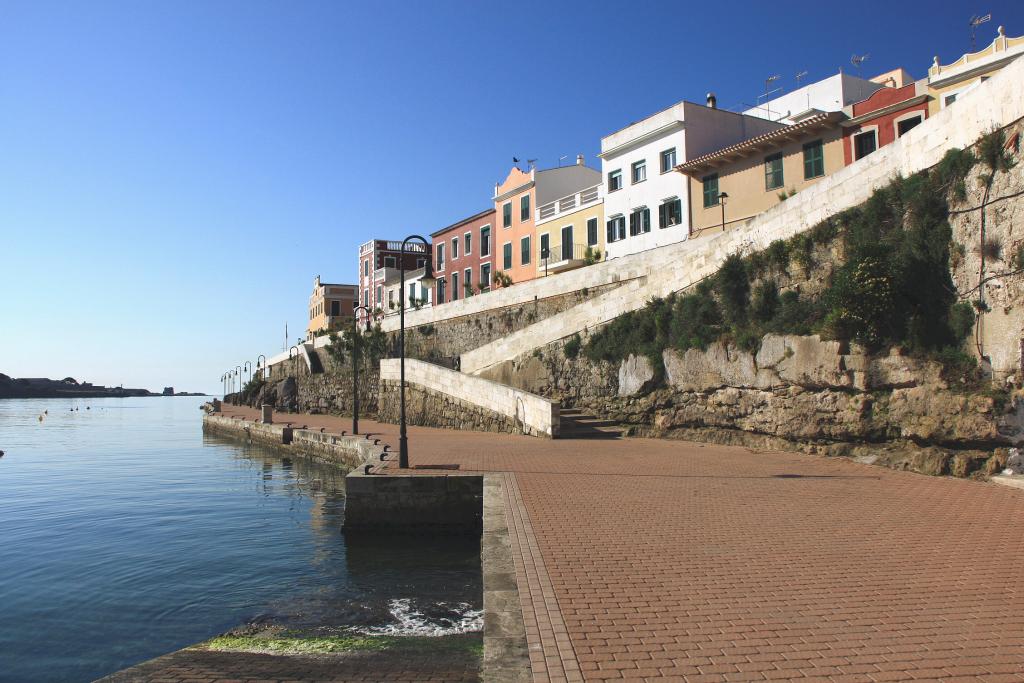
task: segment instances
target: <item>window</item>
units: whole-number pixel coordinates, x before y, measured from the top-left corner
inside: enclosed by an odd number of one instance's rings
[[[370,304],[369,297],[369,290],[367,289],[368,290],[363,290],[363,305],[368,308]]]
[[[416,287],[415,283],[410,283],[408,290],[408,300],[409,304],[414,306],[417,300],[416,291]]]
[[[875,151],[877,147],[875,130],[871,130],[854,135],[853,141],[854,145],[854,157],[858,160],[866,156]]]
[[[548,259],[550,256],[550,251],[549,234],[545,233],[540,235],[540,242],[539,257],[542,259]]]
[[[780,188],[784,185],[783,164],[783,156],[780,152],[765,158],[764,164],[765,176],[765,187],[766,191]]]
[[[437,280],[436,291],[436,302],[440,304],[445,302],[445,292],[446,282],[444,278],[440,278]]]
[[[530,195],[526,194],[520,198],[520,218],[521,222],[529,221],[530,217]]]
[[[491,284],[491,264],[482,264],[480,267],[480,280],[479,285],[485,288],[489,288]]]
[[[491,231],[489,226],[481,227],[480,238],[480,255],[485,257],[490,255],[490,233]]]
[[[506,228],[510,227],[512,224],[512,204],[510,201],[504,203],[502,208],[503,216],[503,227]]]
[[[711,174],[702,178],[703,188],[703,204],[704,208],[715,206],[719,205],[719,187],[718,183],[719,179],[718,174]]]
[[[464,234],[464,247],[463,251],[464,255],[470,255],[472,252],[472,232],[468,232]]]
[[[922,116],[920,115],[914,117],[908,118],[897,122],[897,137],[901,137],[910,130],[922,123]]]
[[[459,298],[459,272],[453,272],[451,276],[451,300],[454,301]]]
[[[454,260],[459,257],[459,241],[458,237],[456,237],[451,239],[451,258]]]
[[[664,173],[671,171],[676,165],[676,152],[675,148],[663,151],[660,155],[661,163],[661,172]]]
[[[382,286],[378,285],[376,288],[376,297],[375,302],[378,307],[382,304]]]
[[[572,259],[574,255],[573,250],[574,243],[573,232],[573,225],[569,225],[561,228],[561,260],[566,261]]]
[[[596,217],[587,219],[587,242],[588,246],[594,246],[598,244],[598,219]]]
[[[943,100],[943,106],[947,106],[955,102],[957,98],[957,94],[956,93],[949,95],[945,96]]]
[[[331,316],[340,316],[340,301],[331,301]]]
[[[445,245],[443,243],[437,245],[436,253],[437,253],[437,271],[443,271],[445,267],[445,256],[444,249]]]
[[[530,236],[521,237],[521,265],[527,265],[531,263],[531,241]]]
[[[616,170],[608,173],[608,191],[610,192],[618,190],[622,188],[622,179],[621,170]]]
[[[393,290],[389,290],[388,293],[388,301],[389,309],[393,309],[394,307],[394,297],[395,291]]]
[[[506,242],[503,246],[503,270],[507,271],[512,268],[512,242]]]
[[[650,231],[650,214],[649,209],[645,208],[634,209],[630,215],[630,235],[633,236]]]
[[[422,268],[425,266],[426,260],[423,258],[417,258],[416,263],[416,267],[418,268]]]
[[[625,237],[625,216],[619,215],[608,220],[606,225],[607,233],[606,238],[609,243],[624,239]]]
[[[824,165],[823,148],[823,144],[821,140],[816,140],[803,145],[804,176],[805,180],[823,176],[825,172]]]
[[[384,264],[386,268],[396,268],[396,258],[393,256],[385,256],[384,260]]]
[[[632,169],[631,173],[632,183],[635,184],[646,180],[646,164],[645,160],[640,160],[640,161],[633,163],[631,169]]]
[[[467,297],[472,296],[472,270],[468,268],[464,272],[464,296]]]
[[[665,228],[679,224],[681,219],[681,201],[678,197],[662,203],[659,208],[659,228]]]
[[[363,261],[363,276],[366,277],[368,276],[369,266],[369,261],[368,259]]]

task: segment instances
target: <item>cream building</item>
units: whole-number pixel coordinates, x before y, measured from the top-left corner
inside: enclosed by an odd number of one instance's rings
[[[592,186],[538,206],[536,223],[537,245],[537,276],[541,277],[582,266],[603,259],[605,255],[605,239],[602,184],[598,176],[596,183]]]
[[[841,112],[827,112],[812,116],[797,124],[773,131],[698,157],[674,168],[687,177],[691,231],[695,237],[703,232],[729,229],[748,220],[844,167],[841,123],[847,116]]]
[[[959,96],[975,88],[1009,63],[1024,53],[1024,36],[1013,38],[1006,37],[1004,27],[1000,26],[997,31],[997,37],[989,46],[977,52],[965,54],[955,61],[946,65],[941,65],[938,56],[934,57],[933,63],[928,72],[928,89],[933,98],[928,113],[932,115],[956,101]]]
[[[352,321],[354,305],[358,295],[358,285],[334,284],[322,283],[319,275],[315,277],[313,291],[309,300],[307,338],[314,338],[319,331],[330,330],[349,325]]]

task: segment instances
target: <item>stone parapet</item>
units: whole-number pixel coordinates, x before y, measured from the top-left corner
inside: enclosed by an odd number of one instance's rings
[[[461,429],[515,433],[546,437],[557,437],[559,430],[559,406],[558,402],[485,379],[468,375],[418,360],[406,359],[406,382],[407,418],[413,424]],[[397,423],[399,408],[398,388],[400,377],[399,359],[386,359],[381,361],[381,393],[379,419]]]
[[[420,473],[405,471],[401,474],[389,469],[387,474],[365,474],[362,469],[355,469],[346,476],[346,505],[344,526],[346,531],[366,531],[400,533],[438,532],[479,534],[482,529],[483,507],[483,475]]]

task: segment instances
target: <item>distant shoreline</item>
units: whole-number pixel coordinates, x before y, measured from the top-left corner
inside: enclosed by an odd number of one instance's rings
[[[159,393],[139,388],[110,387],[86,382],[81,383],[69,376],[59,381],[47,378],[12,378],[0,372],[0,399],[9,398],[21,399],[36,398],[94,398],[119,397],[191,396],[201,397],[207,394],[190,392],[175,392],[173,387],[167,387]]]
[[[6,394],[0,395],[0,400],[9,399],[47,399],[70,398],[116,398],[139,397],[165,398],[180,397],[207,397],[212,395],[200,393],[184,392],[171,395],[151,392],[139,393],[129,390],[122,392],[107,392],[63,393],[20,395],[14,395]]]

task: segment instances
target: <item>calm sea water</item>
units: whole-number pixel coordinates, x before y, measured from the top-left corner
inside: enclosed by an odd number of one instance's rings
[[[480,629],[481,594],[478,543],[345,538],[340,531],[344,513],[344,479],[339,470],[285,457],[274,451],[202,434],[199,397],[71,400],[0,400],[0,522],[0,681],[86,681],[253,621],[354,628],[365,632],[434,634]]]

